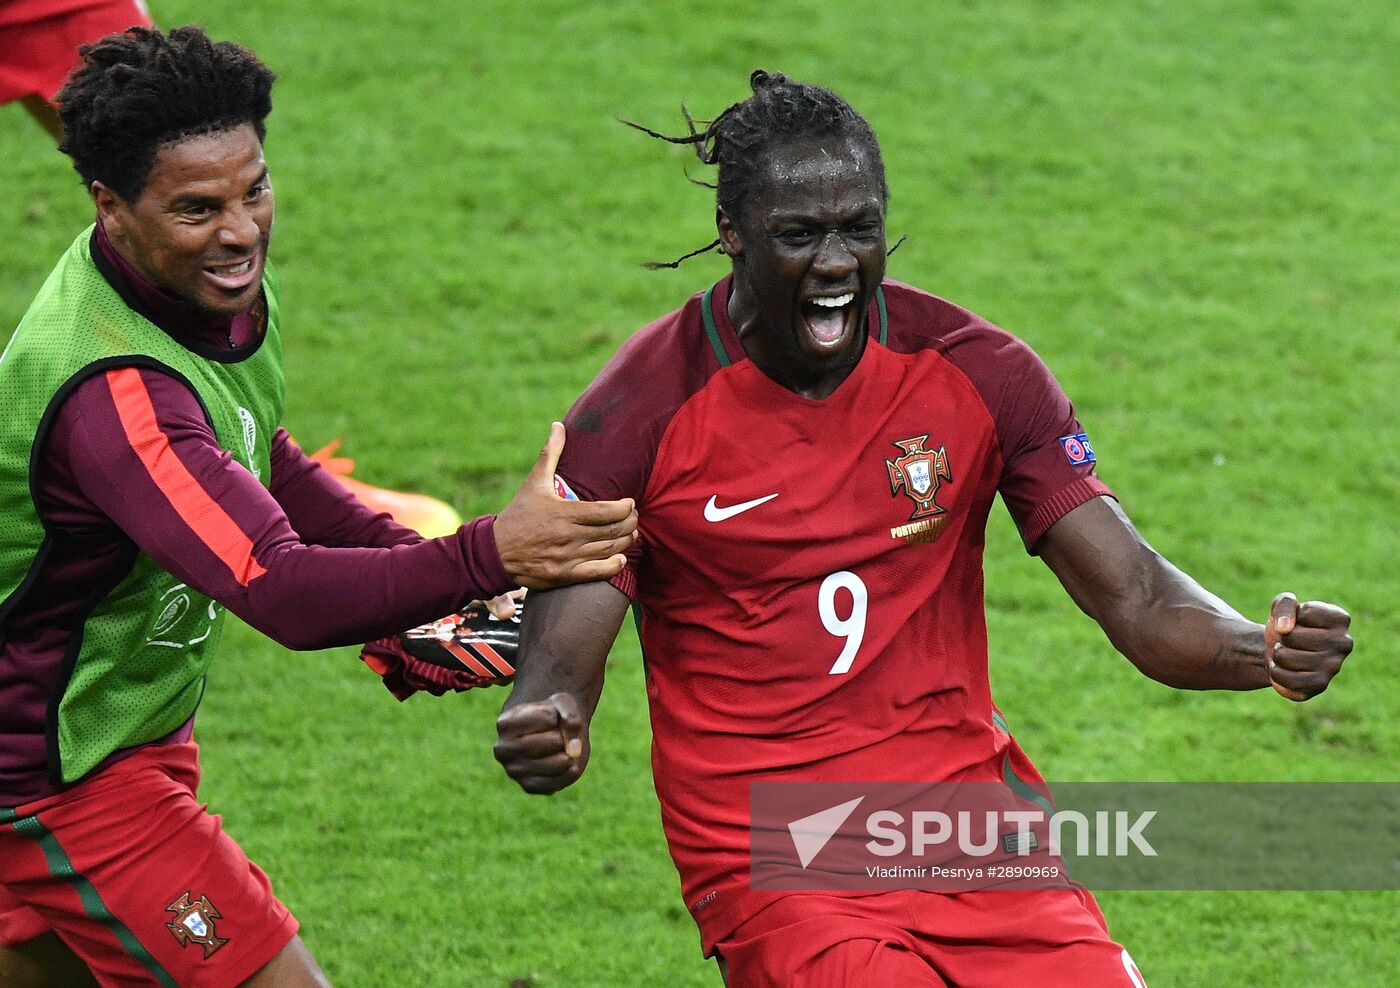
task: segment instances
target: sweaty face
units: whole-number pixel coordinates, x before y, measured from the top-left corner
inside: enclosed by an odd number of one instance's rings
[[[258,297],[274,214],[274,201],[260,142],[252,126],[244,124],[225,131],[192,137],[158,147],[145,189],[130,203],[95,181],[92,193],[105,228],[114,246],[142,275],[158,287],[206,311],[222,315],[234,315],[249,308]]]
[[[718,226],[723,244],[734,259],[735,285],[729,308],[748,353],[771,378],[798,392],[822,398],[836,388],[858,361],[866,342],[868,305],[885,272],[885,207],[881,177],[864,148],[837,138],[774,150],[766,163],[763,180],[756,184],[737,224],[720,212]]]

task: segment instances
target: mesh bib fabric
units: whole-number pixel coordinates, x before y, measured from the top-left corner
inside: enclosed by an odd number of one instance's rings
[[[270,481],[270,444],[282,410],[283,392],[278,303],[270,274],[262,282],[268,311],[266,334],[259,348],[231,364],[194,354],[128,306],[97,269],[90,254],[91,227],[76,239],[44,284],[0,359],[0,635],[4,616],[23,596],[42,559],[48,535],[31,498],[31,476],[35,455],[62,400],[86,378],[114,367],[153,367],[185,381],[199,398],[221,447],[265,484]],[[70,646],[67,675],[47,728],[57,764],[50,768],[55,782],[75,782],[116,750],[159,738],[185,723],[199,704],[207,667],[221,633],[223,607],[183,584],[142,553],[128,573],[95,604]]]

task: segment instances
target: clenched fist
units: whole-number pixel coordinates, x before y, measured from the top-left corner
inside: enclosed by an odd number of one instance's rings
[[[520,703],[503,711],[497,720],[498,740],[494,747],[494,755],[511,777],[528,793],[551,794],[570,785],[580,777],[587,765],[589,754],[588,731],[577,700],[571,693],[555,693],[542,701]]]
[[[1302,702],[1324,691],[1340,670],[1344,660],[1354,647],[1348,632],[1350,617],[1346,611],[1330,603],[1311,601],[1300,604],[1292,593],[1281,593],[1274,599],[1265,628],[1265,659],[1271,686],[1280,694],[1291,701]]]

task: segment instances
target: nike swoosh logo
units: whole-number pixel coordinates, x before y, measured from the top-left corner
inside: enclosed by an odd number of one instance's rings
[[[707,521],[714,523],[724,521],[776,498],[779,494],[775,493],[764,497],[721,508],[716,503],[716,496],[712,495],[704,509],[704,516]]]

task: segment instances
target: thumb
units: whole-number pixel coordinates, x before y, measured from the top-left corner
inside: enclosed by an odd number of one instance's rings
[[[1270,627],[1280,636],[1287,635],[1293,631],[1297,621],[1299,606],[1296,596],[1292,593],[1284,592],[1276,596],[1271,604],[1270,615]]]
[[[1282,638],[1292,632],[1296,626],[1298,611],[1298,602],[1295,595],[1285,592],[1276,596],[1271,605],[1269,618],[1265,626],[1265,656],[1271,687],[1282,696],[1293,702],[1301,702],[1308,699],[1307,695],[1282,685],[1273,678],[1274,668],[1273,658],[1275,649],[1279,647]]]
[[[552,422],[550,435],[533,466],[527,479],[527,486],[548,488],[553,493],[553,477],[565,444],[565,429],[561,422]]]
[[[565,743],[565,753],[572,759],[577,759],[581,756],[583,747],[582,736],[584,728],[582,715],[576,697],[569,693],[557,693],[550,697],[550,701],[558,714],[560,731]]]

